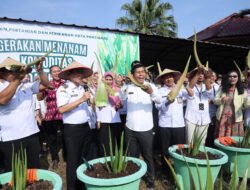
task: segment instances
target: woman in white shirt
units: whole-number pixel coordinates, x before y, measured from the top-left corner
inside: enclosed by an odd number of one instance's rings
[[[107,155],[111,154],[110,153],[109,146],[109,129],[110,127],[111,134],[110,134],[113,141],[116,139],[117,143],[121,142],[120,141],[121,131],[121,123],[119,109],[121,105],[121,101],[118,95],[119,95],[119,88],[115,86],[114,75],[112,72],[106,72],[104,75],[104,80],[107,85],[108,97],[108,102],[107,106],[103,107],[96,107],[97,119],[97,126],[99,129],[98,140],[99,138],[99,152],[100,156],[104,156],[104,152],[103,145],[104,145]]]

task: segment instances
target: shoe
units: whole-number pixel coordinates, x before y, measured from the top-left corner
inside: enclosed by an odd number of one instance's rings
[[[58,161],[56,160],[55,159],[52,163],[52,169],[54,170],[58,169]]]

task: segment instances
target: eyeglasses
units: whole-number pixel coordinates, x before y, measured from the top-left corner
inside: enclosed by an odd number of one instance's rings
[[[239,76],[235,75],[230,75],[227,77],[232,78],[237,78]]]

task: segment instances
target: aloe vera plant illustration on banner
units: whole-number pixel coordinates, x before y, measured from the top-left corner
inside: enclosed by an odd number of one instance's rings
[[[114,66],[116,67],[116,71],[114,71],[118,74],[126,74],[126,64],[130,67],[131,62],[135,60],[139,60],[139,36],[135,35],[121,34],[117,33],[117,34],[111,36],[111,35],[107,36],[105,36],[109,34],[105,33],[102,33],[100,34],[102,37],[106,37],[110,40],[103,40],[98,42],[98,56],[99,56],[102,67],[102,68],[105,72],[108,71],[112,70]],[[116,58],[117,56],[118,62],[117,66],[115,66]]]

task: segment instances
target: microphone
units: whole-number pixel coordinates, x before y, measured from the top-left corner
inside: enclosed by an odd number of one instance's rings
[[[89,91],[89,88],[87,84],[83,84],[84,91],[87,92]],[[90,100],[89,99],[85,102],[87,102],[88,106],[90,106]]]

